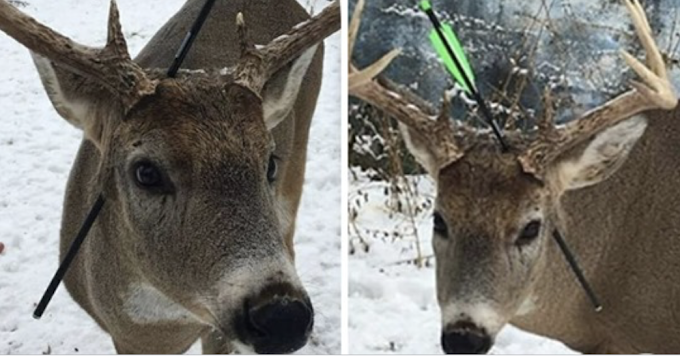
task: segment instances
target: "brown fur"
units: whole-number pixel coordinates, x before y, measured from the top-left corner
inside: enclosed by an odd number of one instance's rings
[[[669,113],[655,112],[649,114],[647,130],[634,148],[622,168],[605,181],[587,188],[562,193],[558,184],[550,181],[544,183],[523,172],[516,155],[523,150],[521,141],[510,138],[516,151],[503,154],[489,136],[480,137],[459,161],[440,170],[436,209],[446,220],[449,231],[446,239],[436,233],[433,241],[437,258],[438,295],[442,307],[452,300],[477,300],[481,295],[497,309],[503,319],[529,331],[561,340],[575,350],[591,353],[678,353],[680,345],[672,336],[680,332],[680,305],[678,301],[680,268],[675,262],[680,255],[680,250],[673,241],[680,236],[680,210],[676,203],[680,198],[677,187],[680,182],[680,162],[676,156],[676,138],[680,133],[680,109]],[[555,227],[559,227],[572,247],[605,308],[601,313],[596,313],[580,287],[550,234]],[[534,247],[516,247],[514,242],[522,226],[522,216],[535,207],[545,211],[542,232]],[[560,160],[565,161],[578,157],[590,141],[563,155]],[[514,316],[528,297],[536,304],[527,314]],[[533,256],[521,251],[528,248],[537,249]]]
[[[677,138],[680,133],[680,109],[669,113],[657,112],[649,114],[647,131],[632,151],[626,164],[606,182],[565,195],[563,202],[567,224],[565,233],[604,306],[602,313],[595,313],[566,266],[556,246],[552,246],[548,255],[548,268],[537,285],[538,307],[534,313],[516,321],[517,325],[538,333],[562,340],[571,347],[582,352],[605,353],[680,353],[680,341],[671,335],[680,334],[680,285],[678,281],[680,266],[676,262],[680,256],[680,249],[675,241],[680,237],[680,194],[677,188],[680,183],[680,152],[677,147]]]

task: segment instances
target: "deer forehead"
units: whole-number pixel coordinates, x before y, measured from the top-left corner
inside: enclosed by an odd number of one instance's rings
[[[246,122],[264,124],[262,102],[261,97],[248,89],[236,84],[223,85],[203,81],[198,78],[176,79],[171,78],[160,81],[153,93],[142,98],[131,108],[126,117],[128,118],[139,117],[145,118],[156,117],[167,120],[174,116],[184,117],[195,120],[239,123]]]
[[[531,175],[524,173],[514,153],[482,152],[467,153],[457,161],[440,170],[439,177],[440,193],[457,193],[457,195],[466,195],[476,199],[484,198],[501,199],[511,199],[525,198],[541,188],[543,184]]]
[[[157,122],[152,126],[145,122],[139,124],[129,123],[121,131],[118,138],[114,144],[124,148],[123,152],[126,160],[146,158],[170,165],[182,165],[190,163],[195,166],[203,166],[228,163],[241,166],[260,166],[268,157],[274,146],[274,142],[269,132],[264,128],[259,132],[250,127],[245,127],[224,122],[197,119],[192,121],[186,117],[176,116],[164,124]]]
[[[441,213],[448,214],[456,220],[456,224],[471,226],[477,224],[481,227],[507,230],[514,229],[525,220],[538,213],[548,197],[548,192],[540,181],[523,172],[513,153],[488,155],[469,154],[463,157],[458,161],[446,167],[440,171],[438,185],[437,206]]]
[[[183,94],[192,91],[182,88],[164,89],[142,100],[124,119],[118,132],[118,142],[131,149],[157,151],[173,153],[179,156],[196,159],[202,157],[213,159],[234,156],[250,157],[258,161],[267,155],[273,146],[273,140],[261,116],[261,106],[258,98],[250,98],[251,102],[242,98],[231,98],[227,95],[216,90],[200,99],[194,99],[195,93]]]

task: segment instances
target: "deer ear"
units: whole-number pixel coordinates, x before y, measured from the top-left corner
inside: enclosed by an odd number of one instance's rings
[[[429,146],[431,142],[416,130],[413,129],[406,125],[399,123],[399,127],[407,148],[411,154],[415,157],[419,164],[427,171],[430,176],[436,180],[438,176],[439,168],[437,164],[437,160],[435,155]]]
[[[110,98],[111,96],[105,89],[81,76],[65,68],[54,63],[46,58],[31,52],[32,56],[45,90],[56,111],[67,121],[74,126],[84,131],[86,138],[93,141],[99,148],[104,128],[104,121],[101,114],[107,111],[102,106],[115,105],[116,100],[100,100],[96,98]]]
[[[317,52],[318,45],[310,48],[303,52],[300,56],[285,67],[277,72],[266,84],[263,93],[263,113],[265,122],[268,129],[271,130],[287,117],[292,110],[296,102],[301,84],[306,75],[314,57]]]
[[[599,183],[608,178],[622,166],[635,144],[643,134],[647,126],[647,120],[641,116],[636,116],[601,132],[583,146],[566,153],[563,157],[559,157],[555,163],[552,171],[561,191],[573,190],[582,188]]]

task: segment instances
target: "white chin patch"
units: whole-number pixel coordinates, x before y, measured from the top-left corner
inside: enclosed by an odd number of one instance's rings
[[[233,341],[232,344],[234,348],[236,354],[254,355],[256,353],[253,347],[242,343],[239,341]]]
[[[143,324],[151,324],[161,322],[182,322],[191,323],[199,321],[191,312],[172,300],[150,284],[146,283],[132,283],[129,288],[124,300],[124,310],[133,322]]]
[[[505,321],[495,310],[491,305],[483,302],[477,303],[452,303],[445,306],[442,311],[442,325],[452,325],[463,321],[470,322],[483,329],[492,336],[497,334],[504,325]]]
[[[518,316],[524,316],[532,313],[536,308],[537,297],[533,296],[535,295],[529,295],[520,306],[516,314]]]

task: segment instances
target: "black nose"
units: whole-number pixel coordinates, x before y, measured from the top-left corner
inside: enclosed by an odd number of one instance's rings
[[[269,303],[251,308],[248,312],[247,322],[253,332],[253,345],[257,353],[267,354],[271,353],[278,354],[294,352],[306,344],[308,336],[313,326],[313,311],[310,303],[287,297],[276,297]]]
[[[447,354],[482,354],[488,352],[492,345],[491,337],[485,332],[475,327],[466,327],[464,328],[454,328],[447,330],[442,333],[441,342],[443,350]]]

